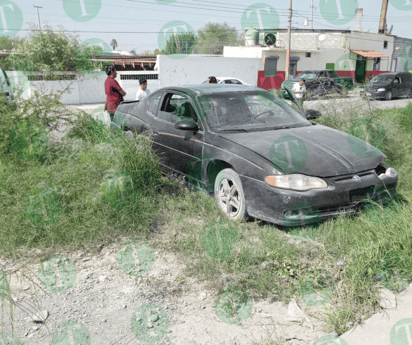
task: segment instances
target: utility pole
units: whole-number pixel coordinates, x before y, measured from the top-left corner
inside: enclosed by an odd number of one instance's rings
[[[381,34],[385,34],[386,18],[388,6],[388,0],[382,0],[381,14],[380,17],[379,25],[379,29],[378,33]]]
[[[289,79],[290,67],[290,60],[291,40],[291,32],[292,12],[292,0],[289,0],[289,6],[288,25],[288,46],[286,54],[286,63],[285,76],[285,80],[287,80]]]
[[[39,12],[39,8],[43,8],[41,6],[37,6],[33,5],[33,7],[37,8],[38,20],[39,27],[40,31],[42,30],[41,27]]]
[[[311,0],[311,29],[313,29],[313,18],[314,12],[313,14],[314,9],[313,0]]]

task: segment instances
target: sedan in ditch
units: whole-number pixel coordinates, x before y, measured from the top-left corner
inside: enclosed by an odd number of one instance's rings
[[[153,137],[153,148],[160,157],[166,174],[183,175],[192,188],[206,191],[215,197],[218,205],[232,219],[251,217],[286,226],[308,225],[344,213],[357,213],[364,198],[380,201],[393,198],[399,177],[395,170],[382,164],[385,155],[376,147],[353,135],[310,122],[301,107],[296,110],[271,92],[251,86],[241,86],[205,84],[162,88],[141,101],[122,102],[114,117],[129,129],[138,133],[146,132]],[[367,124],[359,124],[361,130],[368,128]]]

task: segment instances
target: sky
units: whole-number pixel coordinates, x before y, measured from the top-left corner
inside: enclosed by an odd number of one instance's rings
[[[12,31],[12,35],[25,36],[28,32],[29,22],[38,25],[37,9],[33,5],[40,6],[40,22],[43,27],[46,23],[54,29],[61,25],[66,29],[77,33],[81,42],[92,39],[102,40],[108,44],[115,38],[118,43],[117,50],[134,50],[138,53],[148,50],[152,51],[157,48],[162,48],[162,41],[160,33],[172,32],[169,28],[174,27],[196,31],[205,26],[207,22],[227,23],[242,33],[245,26],[273,26],[286,27],[289,5],[288,0],[279,1],[277,0],[263,3],[246,0],[119,0],[112,1],[99,0],[0,0],[0,19],[2,23],[0,31],[5,32],[4,20],[13,29],[22,28],[18,31]],[[351,29],[355,28],[354,13],[356,8],[363,8],[363,16],[362,31],[377,32],[382,0],[313,0],[314,12],[314,28]],[[387,15],[388,27],[394,26],[392,34],[402,37],[412,38],[412,0],[390,0]],[[311,0],[293,0],[293,10],[292,27],[304,28],[304,18],[311,19]]]

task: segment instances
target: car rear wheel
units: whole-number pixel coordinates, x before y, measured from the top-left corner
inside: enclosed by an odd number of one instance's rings
[[[232,169],[225,169],[220,171],[215,180],[215,197],[218,205],[230,218],[234,220],[241,219],[245,219],[247,216],[244,193],[242,185],[238,174]]]
[[[387,91],[385,98],[385,100],[392,100],[392,96],[393,98],[392,93],[391,91]]]

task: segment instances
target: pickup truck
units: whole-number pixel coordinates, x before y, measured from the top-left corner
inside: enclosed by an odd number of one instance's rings
[[[302,78],[306,80],[321,78],[330,78],[334,79],[336,83],[343,87],[344,89],[348,89],[352,88],[355,83],[354,78],[350,77],[339,77],[335,70],[330,70],[324,69],[326,70],[305,70],[303,71],[293,79],[286,80],[282,83],[281,88],[281,92],[282,96],[286,99],[290,98],[288,93],[286,92],[285,88],[292,90],[294,83],[299,82]]]

